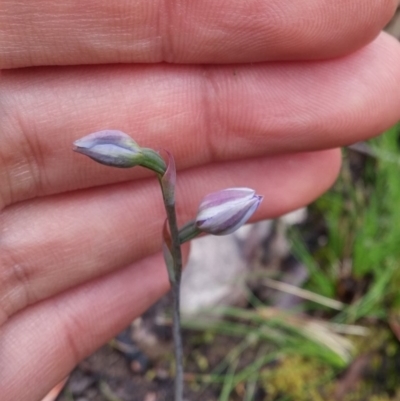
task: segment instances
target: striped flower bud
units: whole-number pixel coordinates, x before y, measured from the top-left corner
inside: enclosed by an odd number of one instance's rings
[[[255,191],[249,188],[230,188],[209,194],[201,201],[196,219],[196,227],[203,232],[215,235],[225,235],[233,232],[245,224],[258,207],[262,200],[262,196],[255,194]]]
[[[86,155],[99,163],[109,166],[124,168],[129,168],[141,164],[143,157],[142,150],[134,140],[128,135],[120,131],[114,130],[105,130],[90,134],[74,142],[74,151]]]

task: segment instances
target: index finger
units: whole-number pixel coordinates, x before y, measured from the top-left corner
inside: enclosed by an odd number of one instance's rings
[[[59,65],[144,62],[149,63],[164,61],[178,63],[234,63],[335,57],[352,51],[371,41],[391,18],[397,5],[397,0],[363,0],[341,1],[302,0],[301,2],[285,0],[236,0],[224,1],[204,0],[192,1],[186,0],[145,0],[87,1],[73,0],[57,1],[3,0],[0,4],[0,68],[8,68],[43,65]]]

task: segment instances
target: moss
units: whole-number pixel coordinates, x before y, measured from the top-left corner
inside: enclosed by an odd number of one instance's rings
[[[331,386],[327,383],[334,373],[332,368],[317,361],[306,358],[296,355],[290,355],[281,360],[280,364],[271,370],[265,370],[262,374],[263,387],[267,394],[266,401],[271,401],[280,399],[302,401],[324,401],[326,398],[323,393]],[[325,382],[324,391],[320,389]]]

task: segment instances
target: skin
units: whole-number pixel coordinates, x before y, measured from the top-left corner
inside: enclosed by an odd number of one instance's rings
[[[0,4],[0,322],[0,387],[3,401],[38,401],[80,361],[126,326],[168,290],[168,280],[159,249],[164,213],[157,181],[151,173],[142,169],[121,170],[104,167],[70,151],[74,140],[94,131],[109,128],[129,132],[142,147],[166,148],[175,156],[179,173],[177,193],[179,222],[183,223],[194,216],[200,199],[209,192],[232,186],[249,186],[265,197],[253,220],[275,217],[313,201],[333,184],[340,167],[339,147],[378,135],[400,119],[400,46],[395,40],[380,32],[394,12],[397,1],[381,0],[328,1],[304,0],[300,3],[279,0],[221,1],[99,1],[3,0]]]

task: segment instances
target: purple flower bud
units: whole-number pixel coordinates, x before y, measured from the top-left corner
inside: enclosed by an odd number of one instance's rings
[[[132,167],[140,164],[143,158],[141,149],[135,141],[128,135],[120,131],[114,130],[105,130],[90,134],[74,142],[75,147],[74,151],[85,155],[102,164],[115,167],[124,168]]]
[[[203,232],[215,235],[223,235],[232,233],[243,225],[248,220],[258,207],[261,202],[263,197],[255,194],[255,191],[249,188],[230,188],[207,195],[202,201],[200,205],[196,220],[196,227]]]

